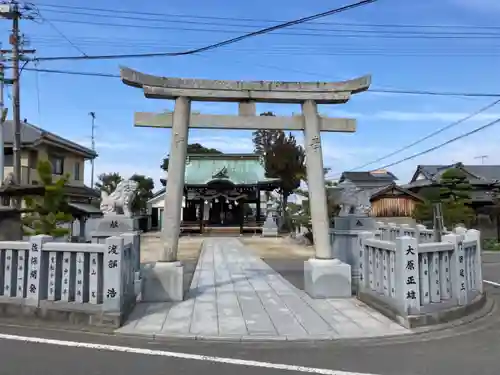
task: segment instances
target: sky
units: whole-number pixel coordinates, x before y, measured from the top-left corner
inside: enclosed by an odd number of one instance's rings
[[[199,55],[90,61],[50,61],[28,64],[26,68],[119,74],[119,66],[127,66],[146,73],[172,77],[247,80],[302,81],[339,81],[372,74],[372,89],[396,89],[409,90],[500,93],[500,77],[498,70],[500,55],[500,3],[496,0],[446,0],[436,1],[380,0],[373,4],[278,32],[260,36]],[[300,18],[347,4],[355,0],[276,0],[272,1],[194,0],[137,3],[130,0],[64,0],[33,0],[41,16],[34,21],[24,20],[20,23],[27,47],[36,49],[38,57],[139,53],[180,51],[213,43],[283,21]],[[91,124],[90,110],[96,113],[96,174],[118,172],[126,178],[136,173],[152,177],[160,189],[159,180],[165,174],[160,168],[162,158],[168,154],[170,145],[170,129],[133,128],[134,111],[160,112],[174,108],[172,101],[146,99],[141,90],[126,86],[117,78],[47,73],[23,70],[21,86],[21,119],[84,145],[90,146]],[[354,95],[347,104],[319,106],[321,115],[356,118],[359,125],[355,133],[322,133],[324,165],[331,168],[330,178],[378,159],[493,102],[496,98],[393,94],[368,91]],[[447,164],[458,162],[469,164],[500,164],[500,125],[491,127],[437,150],[388,168],[403,183],[409,182],[418,164]],[[377,169],[430,148],[500,117],[500,104],[476,117],[391,157],[369,165],[361,170]],[[190,130],[189,141],[233,153],[252,152],[251,131]],[[191,109],[208,114],[237,114],[237,104],[195,102]],[[279,115],[290,115],[301,111],[298,105],[258,104],[257,111],[272,111]],[[8,48],[9,20],[0,22],[0,40],[3,48]],[[90,183],[90,167],[86,166],[86,178]],[[302,142],[302,133],[296,133],[297,138]]]

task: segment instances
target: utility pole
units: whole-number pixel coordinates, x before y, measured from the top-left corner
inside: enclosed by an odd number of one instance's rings
[[[96,115],[95,117],[95,112],[89,112],[89,116],[90,115],[92,119],[91,134],[91,147],[94,152],[95,152],[95,121]],[[91,161],[91,187],[93,190],[94,186],[94,173],[95,163],[95,159],[94,157]]]
[[[10,43],[12,46],[13,74],[13,89],[12,93],[13,107],[14,137],[13,148],[13,161],[15,182],[20,185],[21,183],[21,131],[20,108],[20,84],[19,80],[20,76],[19,65],[19,46],[20,42],[19,27],[19,21],[20,15],[17,3],[14,2],[12,12],[12,33],[10,36]]]
[[[7,114],[8,109],[5,108],[4,101],[4,86],[5,86],[4,82],[5,76],[3,60],[3,56],[4,55],[0,54],[0,117],[0,176],[0,186],[2,185],[5,177],[4,174],[5,163],[4,150],[4,140],[3,136],[4,128],[4,124]]]
[[[12,54],[11,58],[6,60],[12,61],[12,79],[3,79],[2,83],[12,84],[13,123],[14,127],[13,152],[14,181],[17,185],[21,184],[21,125],[20,102],[20,74],[19,63],[26,53],[34,53],[34,50],[27,50],[21,49],[23,42],[23,38],[20,34],[19,25],[20,18],[34,19],[34,16],[24,16],[22,12],[31,10],[29,7],[20,7],[17,1],[13,0],[8,3],[0,4],[0,17],[12,20],[12,31],[9,37],[9,42],[12,46],[12,50],[1,50],[1,54]],[[20,201],[16,199],[15,204],[16,208],[20,205]],[[2,115],[6,115],[5,111]]]

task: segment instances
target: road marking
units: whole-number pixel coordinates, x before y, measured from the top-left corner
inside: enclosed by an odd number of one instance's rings
[[[272,369],[306,373],[330,375],[377,375],[375,374],[341,371],[326,369],[274,363],[228,358],[176,352],[138,348],[90,343],[60,340],[4,334],[0,334],[0,339],[19,341],[29,343],[44,344],[67,347],[71,347],[127,353],[174,358],[181,359],[203,361],[215,363]]]
[[[491,285],[495,287],[500,287],[500,283],[495,282],[487,280],[483,280],[483,282],[489,285]]]

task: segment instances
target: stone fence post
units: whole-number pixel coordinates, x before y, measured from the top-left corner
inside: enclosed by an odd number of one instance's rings
[[[368,231],[364,231],[358,234],[359,254],[359,282],[358,286],[359,290],[365,289],[369,280],[370,266],[368,258],[368,252],[365,248],[364,242],[366,239],[375,238],[375,233]]]
[[[468,301],[467,300],[466,280],[465,271],[465,254],[463,244],[464,236],[461,234],[448,234],[442,237],[443,242],[448,242],[454,245],[454,250],[450,257],[450,266],[452,297],[456,299],[458,305],[466,305]]]
[[[467,235],[468,239],[476,241],[476,246],[475,263],[476,267],[475,272],[475,278],[476,278],[475,282],[476,288],[479,293],[483,293],[482,265],[482,257],[481,238],[481,234],[479,230],[471,229],[467,231]]]
[[[104,270],[103,272],[104,276],[103,311],[120,311],[124,300],[123,289],[122,269],[124,257],[124,238],[122,237],[113,236],[106,238],[104,257]]]
[[[405,313],[410,314],[418,312],[420,309],[419,260],[418,255],[418,243],[417,239],[409,236],[396,237],[396,262],[396,291],[395,291],[398,304]]]
[[[44,243],[54,240],[51,236],[45,235],[30,236],[29,260],[28,263],[26,304],[35,306],[39,306],[40,299],[44,299],[47,298],[47,285],[46,283],[48,279],[48,254],[44,254],[42,250]]]

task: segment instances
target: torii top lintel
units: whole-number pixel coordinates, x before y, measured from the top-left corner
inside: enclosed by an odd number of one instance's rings
[[[142,73],[126,67],[121,67],[121,79],[127,85],[143,89],[145,96],[151,98],[174,99],[181,96],[185,96],[197,101],[230,102],[250,101],[272,103],[299,103],[309,100],[313,100],[320,104],[338,104],[347,102],[352,94],[366,91],[371,83],[371,76],[368,75],[351,80],[339,82],[290,82],[268,81],[240,81],[172,78],[155,76]]]

